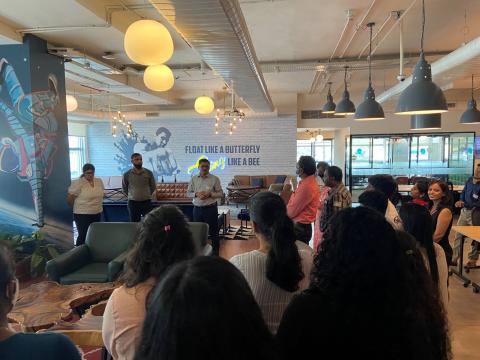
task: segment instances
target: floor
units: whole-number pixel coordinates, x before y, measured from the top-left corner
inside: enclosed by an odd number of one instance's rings
[[[455,360],[480,360],[480,294],[474,294],[471,287],[463,288],[463,282],[456,277],[452,276],[449,281],[450,302],[449,304],[448,313],[450,324],[453,358]],[[221,246],[220,255],[224,258],[228,259],[237,254],[253,250],[258,248],[258,240],[251,236],[248,240],[232,240],[222,241]],[[470,271],[468,275],[475,282],[480,283],[480,269]],[[466,243],[464,252],[468,252],[470,245]],[[453,245],[453,234],[451,234],[451,241]],[[231,220],[233,225],[237,225],[235,221]]]

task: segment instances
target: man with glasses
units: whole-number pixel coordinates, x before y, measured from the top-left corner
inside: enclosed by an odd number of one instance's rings
[[[198,222],[203,222],[209,224],[209,233],[212,243],[213,255],[219,256],[219,237],[218,214],[217,200],[223,197],[223,193],[219,178],[209,173],[210,168],[210,164],[209,160],[204,158],[199,161],[199,175],[193,175],[190,181],[187,192],[187,196],[193,199],[192,202],[194,206],[193,215],[193,221]]]

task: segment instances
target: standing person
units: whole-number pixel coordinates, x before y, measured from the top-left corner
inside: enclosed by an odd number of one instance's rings
[[[385,219],[384,215],[366,207],[358,207],[341,211],[334,216],[315,260],[309,288],[294,298],[286,309],[276,336],[278,346],[285,359],[312,359],[312,345],[321,359],[349,360],[354,359],[383,360],[447,360],[451,358],[448,325],[441,303],[414,241],[404,242]]]
[[[475,169],[474,176],[468,179],[460,196],[460,200],[455,203],[455,207],[462,209],[458,220],[457,225],[464,226],[472,225],[472,210],[480,208],[480,164],[478,164]],[[471,247],[471,251],[468,255],[468,261],[465,267],[474,267],[479,257],[480,246],[479,242],[472,240]],[[454,265],[458,262],[461,242],[463,235],[457,232],[455,239],[452,264]]]
[[[131,154],[131,161],[133,165],[133,168],[129,170],[123,175],[122,186],[123,192],[128,196],[128,209],[131,222],[139,222],[142,216],[146,216],[151,209],[151,203],[152,195],[156,189],[156,185],[153,173],[149,170],[143,167],[142,155],[138,153]]]
[[[448,289],[447,285],[448,277],[448,268],[445,253],[441,246],[433,241],[433,223],[431,215],[425,206],[412,203],[406,203],[400,209],[400,215],[405,231],[414,237],[418,244],[426,267],[430,274],[433,281],[437,286],[442,300],[445,312],[447,310],[448,300]]]
[[[430,209],[430,213],[432,217],[434,231],[433,240],[443,248],[449,266],[451,265],[453,252],[449,242],[449,236],[453,221],[453,216],[451,208],[452,206],[452,201],[450,192],[446,183],[440,180],[436,180],[430,183],[428,193],[429,198],[432,203]]]
[[[266,326],[259,308],[244,277],[231,263],[219,257],[198,257],[192,260],[183,262],[172,267],[151,294],[140,341],[136,353],[135,360],[227,360],[271,360],[276,359],[272,336]]]
[[[352,201],[350,193],[343,183],[343,174],[341,169],[336,166],[330,166],[325,173],[325,183],[330,189],[328,196],[325,200],[322,211],[320,221],[320,229],[322,233],[325,233],[329,225],[330,219],[339,211],[346,208],[351,207]]]
[[[325,187],[324,177],[325,171],[329,166],[329,164],[327,162],[321,161],[317,163],[317,184],[318,182],[320,192],[322,192],[324,185]]]
[[[68,204],[73,207],[73,216],[76,226],[78,234],[76,241],[76,247],[85,243],[86,235],[90,224],[96,222],[100,222],[103,209],[104,185],[101,179],[94,176],[95,172],[95,167],[91,164],[88,163],[83,166],[81,177],[72,183],[68,190],[67,201]]]
[[[156,284],[161,281],[170,267],[179,262],[193,258],[195,254],[195,246],[187,223],[184,214],[174,205],[165,205],[152,210],[144,219],[140,226],[139,234],[126,260],[125,273],[121,279],[123,284],[114,290],[107,303],[103,317],[102,336],[105,347],[115,360],[133,360],[136,346],[140,339],[141,328],[145,320],[146,307],[148,296]]]
[[[310,156],[301,156],[297,163],[297,168],[296,173],[301,179],[296,190],[290,197],[287,207],[287,211],[289,218],[293,220],[295,225],[295,230],[296,240],[309,244],[312,237],[312,224],[315,220],[317,212],[320,194],[316,176],[316,167],[315,160]]]
[[[219,255],[220,242],[219,240],[218,209],[217,200],[223,198],[223,192],[220,181],[218,177],[209,173],[210,167],[210,161],[204,158],[199,161],[199,174],[192,176],[187,191],[187,196],[193,198],[192,202],[194,206],[193,215],[193,221],[198,222],[204,222],[208,224],[209,228],[209,235],[212,241],[213,255]]]
[[[430,204],[430,201],[428,197],[428,182],[423,180],[418,180],[413,186],[411,190],[412,201],[411,202],[428,208]]]
[[[386,211],[385,216],[388,222],[393,226],[395,230],[403,231],[403,226],[395,206],[392,202],[392,200],[397,191],[397,185],[394,179],[391,175],[385,174],[379,174],[368,177],[368,185],[367,189],[373,189],[382,192],[388,199],[388,206]]]
[[[234,256],[230,260],[244,275],[263,314],[265,320],[271,332],[275,334],[284,311],[294,294],[305,289],[309,283],[309,276],[313,260],[313,250],[301,241],[295,241],[294,225],[287,215],[285,205],[280,196],[270,192],[261,192],[252,197],[250,205],[250,215],[253,225],[253,230],[259,242],[259,249]]]
[[[313,246],[314,252],[316,252],[320,243],[322,242],[323,234],[320,229],[320,222],[321,214],[325,200],[328,196],[330,189],[328,186],[326,186],[324,181],[326,168],[328,170],[329,164],[325,162],[319,162],[317,165],[317,181],[319,185],[320,190],[319,203],[316,216],[314,227],[314,237]]]
[[[0,244],[0,358],[3,360],[29,360],[33,359],[40,360],[80,360],[81,357],[75,345],[64,335],[57,333],[16,333],[9,327],[8,314],[13,308],[18,299],[19,291],[19,283],[15,276],[15,266],[13,257],[6,245]]]

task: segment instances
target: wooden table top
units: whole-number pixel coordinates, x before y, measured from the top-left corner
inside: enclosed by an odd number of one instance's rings
[[[24,289],[20,290],[19,299],[14,308],[8,315],[10,321],[18,323],[22,326],[23,331],[32,332],[49,328],[61,321],[70,321],[73,315],[74,309],[86,304],[94,304],[108,299],[113,291],[119,285],[112,283],[86,283],[70,285],[61,285],[55,282],[47,281],[34,284]]]
[[[452,230],[465,236],[473,240],[480,241],[480,226],[452,226]]]

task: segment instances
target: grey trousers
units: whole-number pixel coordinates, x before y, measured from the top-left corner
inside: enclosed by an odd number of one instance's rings
[[[460,215],[457,222],[457,226],[472,226],[472,210],[467,210],[469,209],[462,208]],[[474,261],[478,260],[479,256],[480,245],[479,242],[472,240],[471,249],[470,253],[468,255],[468,259]],[[464,237],[462,234],[456,233],[453,252],[453,257],[455,260],[459,258],[459,255],[462,237]]]

